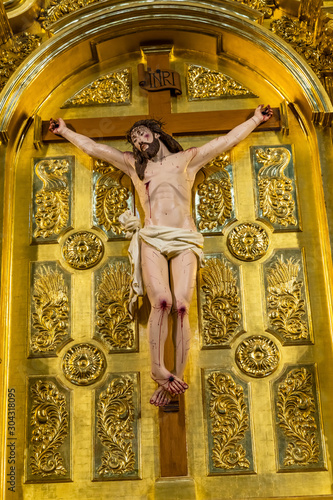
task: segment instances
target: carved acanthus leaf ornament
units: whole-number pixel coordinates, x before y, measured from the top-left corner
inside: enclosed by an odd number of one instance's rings
[[[32,334],[31,343],[31,351],[35,354],[47,353],[54,352],[58,346],[68,334],[69,318],[69,300],[68,289],[65,284],[63,274],[46,266],[42,266],[37,271],[34,278],[33,293],[33,301],[34,309],[32,313],[32,326],[34,330]]]
[[[259,171],[258,176],[259,201],[263,216],[267,218],[272,224],[278,224],[282,226],[294,226],[298,223],[294,215],[295,205],[293,197],[293,187],[292,180],[283,173],[290,161],[291,157],[290,151],[286,148],[281,147],[275,148],[256,149],[255,153],[257,162],[264,165]]]
[[[279,385],[277,402],[279,425],[284,432],[289,441],[285,453],[284,466],[306,466],[312,463],[318,463],[320,450],[318,436],[318,431],[315,416],[317,410],[313,393],[313,377],[309,370],[304,367],[290,370],[283,383]]]
[[[133,381],[127,376],[115,378],[109,385],[106,391],[102,392],[99,397],[97,413],[97,421],[98,437],[107,449],[102,456],[102,464],[98,470],[98,475],[122,475],[134,470],[135,464],[135,455],[133,451],[134,427],[133,429],[134,415],[133,395],[134,389]]]
[[[197,211],[200,218],[198,222],[198,228],[200,231],[213,230],[218,226],[222,226],[231,215],[232,209],[232,204],[231,181],[230,176],[226,168],[230,163],[230,153],[224,153],[216,158],[205,166],[202,172],[206,175],[206,179],[198,185],[197,192],[199,200],[197,207]]]
[[[60,476],[65,475],[67,471],[63,464],[63,459],[58,450],[63,443],[68,433],[69,418],[66,408],[66,401],[65,397],[52,382],[38,380],[31,388],[32,403],[30,424],[32,429],[31,435],[32,449],[32,454],[30,458],[30,465],[32,474],[47,477],[53,475]]]
[[[66,101],[63,107],[73,107],[112,104],[130,104],[130,71],[127,69],[122,69],[102,76],[83,88],[72,97]]]
[[[117,262],[114,264],[109,264],[103,271],[97,285],[96,296],[96,315],[97,333],[108,347],[111,351],[122,349],[132,349],[134,345],[134,331],[132,319],[129,313],[128,308],[130,293],[131,276],[129,264]]]
[[[268,283],[267,294],[267,306],[269,321],[269,325],[273,330],[278,332],[286,341],[296,341],[310,338],[306,317],[305,301],[302,296],[303,281],[298,279],[301,266],[300,261],[290,258],[285,262],[282,254],[267,271],[267,279]]]
[[[240,294],[237,284],[237,277],[229,264],[224,260],[220,260],[215,258],[207,259],[201,275],[203,283],[201,287],[205,295],[205,302],[203,306],[203,321],[204,345],[207,346],[221,345],[233,338],[239,327],[241,321]]]
[[[188,96],[190,100],[209,99],[240,97],[257,97],[254,94],[230,77],[216,70],[212,70],[201,66],[189,65],[187,71],[187,86]]]
[[[95,213],[98,224],[106,229],[106,231],[112,231],[114,234],[119,235],[124,231],[119,221],[119,216],[128,209],[128,202],[130,193],[128,189],[121,185],[121,180],[124,174],[114,167],[106,162],[97,159],[94,164],[94,170],[101,174],[97,181],[94,189],[95,199]]]
[[[102,1],[103,0],[52,0],[46,9],[42,8],[39,16],[38,21],[41,25],[43,29],[47,30],[50,26],[50,25],[68,14],[75,12],[89,5]]]
[[[33,236],[36,238],[47,238],[53,235],[58,235],[61,231],[67,227],[69,220],[69,202],[70,192],[66,175],[69,169],[69,161],[64,159],[44,159],[37,163],[35,169],[36,175],[43,183],[43,188],[37,192],[35,196],[36,212],[34,216],[36,227]]]
[[[212,420],[211,424],[212,432],[214,439],[214,446],[212,450],[212,459],[215,467],[228,470],[236,468],[249,469],[250,463],[246,456],[246,452],[241,443],[249,426],[249,418],[247,408],[244,399],[244,392],[242,387],[236,384],[230,375],[219,372],[213,372],[208,379],[208,385],[211,395],[209,406],[210,410],[209,416]]]

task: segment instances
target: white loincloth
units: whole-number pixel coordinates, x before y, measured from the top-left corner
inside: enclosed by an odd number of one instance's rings
[[[128,250],[132,273],[132,280],[129,306],[128,307],[131,314],[133,314],[134,305],[138,297],[143,295],[144,289],[141,271],[141,256],[140,239],[155,248],[169,260],[185,251],[190,250],[194,252],[198,259],[199,265],[202,266],[203,258],[203,246],[204,240],[203,235],[197,232],[181,228],[176,228],[165,226],[149,226],[142,228],[139,219],[133,215],[129,209],[118,218],[126,231],[126,237],[132,239]]]

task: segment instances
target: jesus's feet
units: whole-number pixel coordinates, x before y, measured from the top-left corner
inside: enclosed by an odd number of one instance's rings
[[[171,394],[167,391],[161,386],[159,386],[153,394],[150,400],[150,403],[158,407],[163,407],[169,404],[172,398]]]
[[[157,382],[159,386],[163,387],[165,390],[173,395],[181,394],[185,392],[186,389],[188,389],[188,385],[182,380],[175,375],[172,374],[165,369],[157,371],[151,374],[152,379]]]

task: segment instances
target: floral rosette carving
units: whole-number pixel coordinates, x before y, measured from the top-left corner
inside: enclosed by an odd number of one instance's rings
[[[209,406],[210,410],[209,415],[211,419],[211,426],[214,445],[212,451],[212,459],[215,467],[228,470],[236,468],[249,469],[250,463],[246,456],[246,452],[241,443],[245,436],[245,432],[249,429],[249,420],[247,408],[244,399],[244,392],[242,387],[236,384],[230,375],[218,372],[214,372],[208,377],[207,381],[211,396]]]
[[[254,223],[244,223],[235,227],[229,234],[227,238],[227,244],[230,251],[236,258],[245,261],[254,261],[259,259],[265,255],[267,251],[269,243],[269,239],[267,233],[264,228]]]
[[[103,271],[101,276],[98,280],[96,295],[96,317],[97,333],[111,350],[128,349],[132,349],[134,345],[134,331],[132,319],[128,309],[130,294],[131,277],[129,264],[121,262],[117,262],[114,264],[109,264]]]
[[[49,353],[54,352],[61,342],[68,336],[69,322],[69,298],[68,289],[64,281],[64,277],[62,273],[47,266],[42,266],[37,271],[34,279],[33,292],[33,298],[34,310],[32,313],[32,324],[33,330],[30,346],[32,353]]]
[[[265,217],[273,224],[277,224],[285,227],[297,225],[297,221],[294,215],[295,206],[295,202],[293,198],[293,184],[291,179],[287,177],[284,173],[291,159],[291,152],[286,148],[281,147],[275,148],[256,149],[255,153],[257,162],[263,164],[263,166],[258,173],[259,202],[260,208],[264,217]]]
[[[65,475],[67,471],[63,463],[63,458],[57,450],[63,443],[68,433],[68,413],[66,409],[66,401],[65,397],[52,382],[44,382],[40,380],[31,387],[32,402],[30,423],[32,430],[31,434],[32,450],[32,454],[30,458],[30,465],[32,474],[47,477],[53,475],[60,476]]]
[[[300,267],[300,261],[292,258],[289,259],[285,262],[282,254],[273,265],[267,271],[267,280],[268,284],[267,291],[267,303],[268,315],[271,327],[283,337],[287,341],[296,341],[309,338],[309,332],[306,317],[305,301],[302,296],[302,290],[304,285],[303,281],[299,279]]]
[[[279,384],[278,390],[277,409],[277,414],[279,421],[279,425],[284,432],[289,441],[285,451],[284,466],[306,466],[310,464],[319,462],[320,455],[320,451],[317,426],[315,417],[316,411],[316,406],[313,391],[313,384],[312,375],[310,371],[303,367],[290,370],[283,383]]]
[[[206,260],[205,266],[201,272],[201,276],[203,284],[201,288],[205,296],[205,302],[202,308],[204,324],[203,326],[204,342],[206,346],[218,345],[229,341],[235,334],[240,325],[241,320],[240,299],[239,289],[237,285],[237,277],[229,264],[225,260],[221,260],[214,258]]]
[[[68,185],[68,180],[66,176],[69,170],[69,161],[65,159],[45,159],[37,163],[35,169],[36,175],[43,183],[43,188],[37,192],[35,196],[36,212],[34,216],[36,227],[33,236],[36,238],[40,237],[47,238],[53,235],[58,235],[61,231],[67,227],[69,219],[69,199],[70,193]]]
[[[94,383],[102,376],[105,370],[106,366],[105,358],[101,350],[97,347],[91,344],[78,344],[69,349],[64,356],[62,366],[65,377],[73,384],[86,386]]]
[[[266,337],[262,336],[254,336],[246,339],[237,347],[236,354],[236,362],[240,369],[245,373],[253,377],[266,377],[275,371],[279,365],[280,357],[279,351],[275,343]]]
[[[99,397],[97,412],[97,426],[98,436],[102,443],[107,448],[102,457],[102,464],[97,471],[100,476],[107,475],[122,475],[133,472],[136,463],[132,440],[134,439],[134,408],[133,399],[134,385],[130,377],[116,377],[109,385],[106,391],[102,392]]]
[[[88,269],[96,265],[102,258],[104,251],[103,243],[97,235],[86,231],[82,231],[70,235],[65,242],[62,249],[63,257],[70,266],[76,269]]]

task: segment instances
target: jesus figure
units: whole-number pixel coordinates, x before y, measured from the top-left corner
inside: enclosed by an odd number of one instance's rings
[[[197,232],[191,213],[191,192],[197,172],[215,157],[235,146],[249,135],[258,125],[270,119],[273,113],[272,108],[259,105],[251,118],[236,127],[224,136],[218,137],[202,146],[185,150],[169,135],[162,130],[161,123],[155,120],[145,120],[135,123],[128,133],[128,139],[133,147],[133,152],[124,152],[109,146],[97,143],[91,139],[69,129],[61,118],[50,121],[50,129],[54,134],[59,134],[90,156],[109,162],[129,176],[133,183],[141,203],[145,216],[144,227],[138,231],[141,256],[141,269],[143,281],[151,306],[148,328],[151,359],[151,377],[158,385],[150,400],[151,405],[166,406],[174,395],[184,393],[188,386],[183,379],[190,343],[189,307],[194,289],[198,264],[202,258],[203,236]],[[174,339],[175,351],[174,367],[171,372],[166,368],[164,360],[164,348],[168,333],[168,317],[172,311],[176,322]]]

